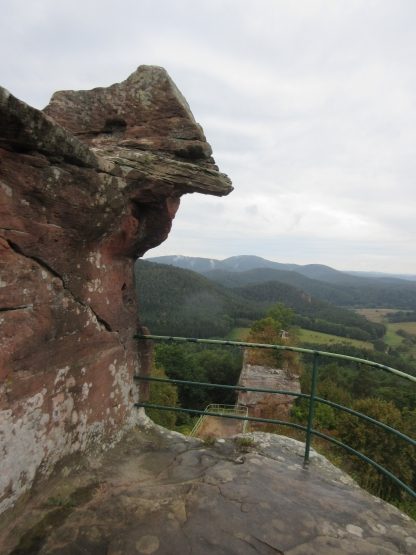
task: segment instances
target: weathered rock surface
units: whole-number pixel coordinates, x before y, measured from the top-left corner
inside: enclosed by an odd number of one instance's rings
[[[76,555],[192,554],[239,555],[259,554],[312,555],[356,554],[367,555],[416,554],[416,523],[393,507],[363,491],[347,476],[313,451],[309,468],[302,468],[303,444],[289,438],[261,433],[247,434],[245,441],[229,439],[209,447],[202,442],[150,426],[147,430],[133,430],[122,442],[103,456],[75,469],[63,467],[48,484],[47,491],[40,483],[22,513],[15,509],[12,525],[5,521],[0,551],[5,554]]]
[[[134,422],[132,375],[139,371],[140,362],[133,336],[139,326],[133,279],[133,260],[166,239],[182,194],[196,192],[223,196],[232,190],[229,179],[219,172],[211,156],[211,149],[182,96],[163,69],[142,66],[122,83],[89,91],[56,93],[44,113],[32,108],[0,88],[0,451],[1,455],[0,492],[0,512],[13,504],[22,492],[29,488],[37,472],[47,473],[62,456],[84,449],[91,444],[109,445],[119,437],[121,430]]]

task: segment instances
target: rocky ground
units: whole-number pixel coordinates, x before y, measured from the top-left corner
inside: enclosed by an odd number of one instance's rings
[[[303,445],[289,438],[261,433],[248,434],[210,444],[162,429],[145,420],[141,426],[128,434],[117,446],[102,455],[61,466],[49,481],[38,484],[28,498],[2,519],[0,553],[12,555],[43,554],[53,555],[216,554],[283,554],[287,555],[340,554],[384,555],[396,553],[416,554],[416,523],[393,507],[361,490],[351,479],[318,454],[313,452],[308,470],[302,467]]]

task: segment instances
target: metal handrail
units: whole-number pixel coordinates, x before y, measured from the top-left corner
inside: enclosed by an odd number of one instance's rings
[[[416,498],[416,491],[403,482],[388,470],[362,453],[336,439],[313,428],[314,411],[316,402],[326,404],[334,408],[356,416],[393,434],[416,448],[416,440],[389,426],[377,420],[357,411],[317,396],[316,391],[318,376],[318,359],[324,357],[335,358],[354,362],[376,368],[410,381],[416,383],[416,377],[385,365],[369,360],[342,354],[283,345],[276,345],[220,340],[215,340],[153,335],[137,335],[133,337],[140,340],[164,341],[169,342],[187,342],[204,344],[268,349],[304,353],[313,355],[313,362],[311,380],[311,394],[307,394],[290,391],[261,388],[225,385],[174,379],[135,376],[136,380],[172,383],[180,385],[191,385],[199,387],[211,387],[241,391],[248,391],[283,394],[309,399],[309,405],[307,426],[281,420],[246,416],[241,416],[234,414],[224,414],[208,411],[209,407],[204,411],[179,407],[170,407],[149,403],[135,403],[136,407],[151,408],[211,416],[282,425],[304,431],[306,435],[305,441],[304,466],[308,466],[313,435],[319,437],[341,447],[374,467],[388,477],[413,497]]]
[[[146,339],[154,341],[179,342],[185,342],[205,344],[244,347],[259,348],[288,351],[314,355],[314,354],[356,362],[380,369],[416,383],[416,377],[383,364],[357,357],[324,351],[310,349],[283,345],[242,342],[223,340],[218,340],[169,336],[164,336],[149,334],[138,334],[132,337],[138,339]]]
[[[227,385],[207,382],[200,382],[166,378],[150,377],[135,375],[134,379],[138,381],[158,382],[182,385],[190,385],[198,387],[224,389],[247,392],[257,392],[286,395],[308,399],[311,399],[311,395],[303,393],[286,390],[279,390],[275,389]],[[350,408],[317,396],[315,396],[314,401],[325,404],[363,419],[375,425],[400,437],[412,445],[416,447],[416,440],[389,426],[379,421],[360,412],[354,410]]]
[[[213,404],[209,404],[206,408],[207,411],[216,411],[221,414],[233,413],[238,414],[248,414],[248,410],[247,407],[242,407],[237,404],[238,405]]]

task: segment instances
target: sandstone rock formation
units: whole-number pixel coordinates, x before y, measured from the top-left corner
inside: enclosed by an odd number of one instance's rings
[[[360,489],[351,478],[312,450],[309,468],[304,470],[302,463],[304,445],[292,439],[270,434],[256,433],[207,445],[199,440],[154,427],[132,430],[117,446],[78,471],[56,473],[46,489],[35,490],[23,512],[16,511],[0,528],[0,552],[9,555],[73,555],[78,554],[101,555],[178,555],[348,555],[352,554],[373,555],[414,554],[416,549],[416,523],[392,506]]]
[[[85,449],[92,443],[110,445],[134,419],[132,375],[139,371],[140,364],[134,334],[139,326],[133,280],[134,259],[162,242],[168,234],[182,194],[197,192],[218,195],[228,194],[232,189],[229,179],[218,171],[200,126],[196,123],[184,98],[162,68],[142,66],[123,83],[88,91],[68,91],[56,93],[43,113],[27,105],[0,88],[0,444],[1,462],[0,485],[0,511],[10,507],[23,491],[29,488],[37,472],[48,473],[55,462],[64,456]]]
[[[242,370],[239,379],[238,386],[287,391],[297,393],[301,392],[299,375],[289,369],[288,365],[282,364],[283,368],[276,368],[263,364],[254,364],[245,353]],[[250,416],[258,418],[265,418],[287,420],[292,406],[297,396],[251,391],[253,392],[239,392],[237,404],[243,407],[247,407]],[[260,423],[251,423],[252,429],[261,428],[269,425],[264,425]]]

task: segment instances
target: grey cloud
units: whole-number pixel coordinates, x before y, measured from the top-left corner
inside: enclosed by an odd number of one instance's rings
[[[131,0],[13,1],[0,21],[0,45],[4,54],[0,64],[3,85],[24,100],[41,108],[55,89],[90,88],[122,80],[142,62],[165,66],[186,96],[198,121],[202,124],[221,169],[231,175],[236,190],[229,198],[221,200],[190,196],[176,218],[171,238],[154,253],[177,253],[219,257],[242,253],[252,253],[283,261],[328,263],[340,268],[383,270],[393,267],[398,271],[416,273],[415,250],[411,239],[416,233],[413,211],[416,201],[414,145],[416,141],[415,71],[416,39],[414,32],[416,5],[413,1],[368,0],[364,2],[348,0],[257,0],[143,1]]]

